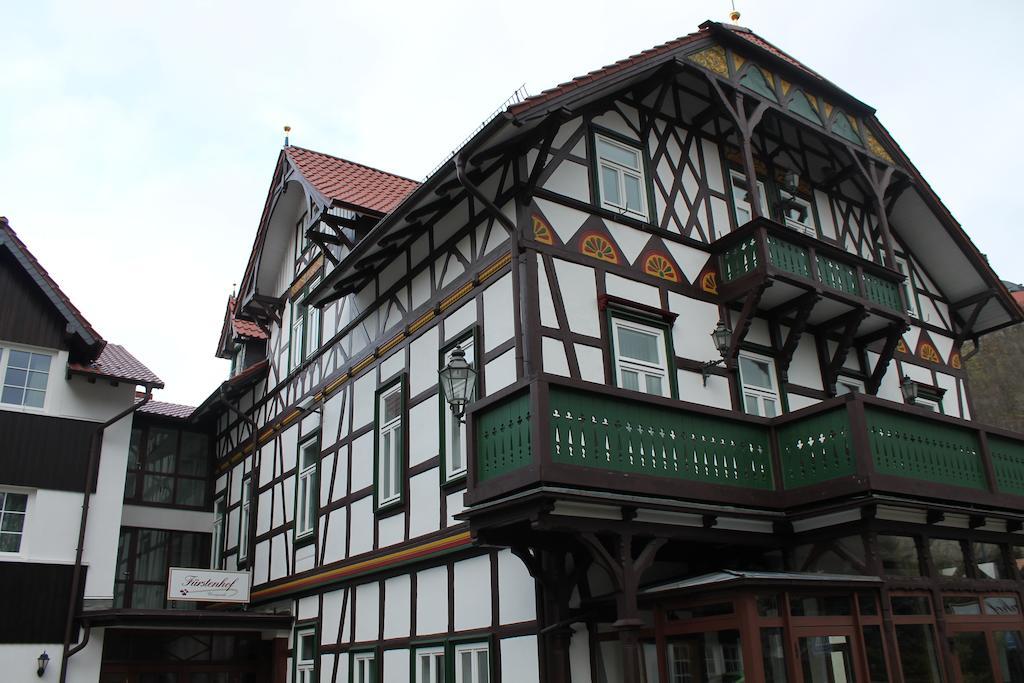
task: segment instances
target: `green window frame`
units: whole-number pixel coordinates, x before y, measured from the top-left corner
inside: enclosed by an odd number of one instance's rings
[[[224,495],[220,495],[215,499],[214,506],[214,520],[213,531],[211,537],[211,567],[214,569],[222,569],[224,557],[224,548],[227,518],[226,513],[226,499]]]
[[[374,453],[374,508],[379,511],[402,505],[404,501],[404,487],[408,419],[405,375],[403,374],[380,387],[375,394]]]
[[[591,163],[591,181],[593,202],[598,207],[625,217],[652,223],[652,213],[655,207],[650,166],[643,143],[604,127],[591,125],[589,137],[589,151]],[[631,190],[635,191],[634,202],[639,201],[640,207],[633,206],[628,197]]]
[[[424,644],[414,647],[412,654],[412,674],[410,678],[413,683],[445,683],[448,679],[447,672],[448,656],[446,643],[442,642],[434,644]]]
[[[249,557],[250,528],[252,521],[252,498],[253,494],[252,487],[253,479],[251,473],[244,476],[242,480],[239,505],[239,520],[237,550],[237,560],[239,564],[247,562]]]
[[[468,436],[465,423],[456,419],[438,387],[439,418],[439,450],[441,462],[441,483],[446,484],[464,480],[467,474],[468,456]],[[453,350],[460,346],[466,353],[466,361],[480,370],[479,358],[480,354],[479,329],[475,324],[458,335],[440,350],[438,367],[439,371],[445,367]],[[477,374],[477,396],[479,397],[481,373]],[[453,458],[453,444],[458,447],[458,457]]]
[[[349,670],[349,683],[377,683],[379,679],[379,669],[377,659],[377,654],[375,650],[359,650],[355,651],[350,651]]]
[[[322,343],[322,325],[320,308],[303,305],[299,302],[310,293],[319,283],[322,276],[318,275],[310,280],[294,298],[291,304],[290,332],[288,344],[288,358],[289,372],[294,371],[314,352],[319,349]]]
[[[448,637],[441,640],[427,640],[415,642],[410,650],[410,673],[409,680],[413,683],[445,683],[456,680],[460,683],[481,683],[494,680],[494,663],[493,654],[494,642],[493,638],[482,638],[478,636]]]
[[[295,479],[294,514],[294,537],[297,547],[314,541],[317,526],[319,506],[319,471],[321,450],[320,445],[320,431],[306,437],[298,444]]]

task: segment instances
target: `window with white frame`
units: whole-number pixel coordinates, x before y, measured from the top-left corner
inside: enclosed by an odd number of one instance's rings
[[[671,395],[671,389],[667,353],[666,332],[664,328],[613,316],[611,322],[613,340],[615,373],[618,386],[625,389],[667,397]]]
[[[646,182],[644,173],[642,152],[640,148],[625,144],[600,134],[595,134],[595,141],[601,206],[647,220]]]
[[[918,396],[920,397],[915,398],[913,405],[924,409],[930,412],[941,413],[941,403],[939,400]]]
[[[442,444],[444,454],[445,472],[445,481],[451,481],[465,474],[467,467],[467,446],[466,425],[464,421],[456,417],[446,402],[442,400],[440,406],[443,427]],[[475,366],[475,345],[473,336],[464,338],[451,348],[441,354],[439,370],[444,368],[451,359],[451,353],[457,348],[464,350],[466,362]]]
[[[317,655],[316,636],[315,629],[296,631],[294,641],[295,673],[295,683],[316,683],[315,664]]]
[[[442,645],[434,647],[422,648],[416,651],[415,676],[415,683],[445,683],[446,679],[445,670],[445,649]]]
[[[28,494],[0,490],[0,553],[16,553],[20,552],[27,512]]]
[[[223,561],[223,550],[225,538],[226,520],[226,502],[224,498],[220,497],[214,502],[214,524],[213,528],[212,541],[211,567],[214,569],[221,569]]]
[[[753,218],[752,206],[750,200],[746,174],[734,169],[730,173],[730,179],[734,211],[737,227],[743,226]],[[764,182],[757,180],[757,190],[759,197],[759,203],[762,215],[768,215],[767,197]]]
[[[776,417],[780,412],[780,402],[776,379],[774,363],[772,359],[747,353],[741,353],[739,357],[739,365],[744,411],[749,414],[767,417]]]
[[[352,657],[352,683],[376,683],[376,665],[375,654],[371,652],[356,653]]]
[[[291,334],[289,340],[289,370],[293,370],[301,364],[303,359],[303,346],[305,338],[305,327],[306,317],[302,306],[296,301],[291,304]]]
[[[484,643],[475,643],[473,644],[459,644],[454,647],[455,680],[461,683],[489,683],[489,658],[488,645]]]
[[[52,356],[48,354],[9,348],[0,350],[0,361],[6,361],[4,368],[2,392],[0,392],[0,403],[43,409]]]
[[[251,517],[251,494],[252,478],[247,478],[242,481],[238,549],[238,560],[243,561],[248,557],[249,533],[249,529]]]
[[[397,382],[378,393],[377,420],[377,506],[380,507],[400,500],[403,462],[403,382]]]
[[[798,196],[794,196],[788,200],[790,204],[784,211],[785,222],[787,226],[812,237],[817,237],[817,230],[810,202]]]
[[[914,283],[908,261],[902,257],[895,257],[895,263],[898,271],[906,277],[901,285],[906,305],[907,313],[912,317],[919,317],[916,300]]]
[[[299,467],[297,479],[296,506],[296,538],[308,536],[314,531],[316,518],[318,493],[316,476],[320,450],[318,436],[301,443],[299,450]]]
[[[320,347],[322,335],[321,324],[321,312],[319,308],[315,306],[304,306],[305,319],[304,328],[305,335],[303,349],[303,359],[306,359]],[[304,289],[303,296],[305,296],[319,284],[320,279],[318,276]]]

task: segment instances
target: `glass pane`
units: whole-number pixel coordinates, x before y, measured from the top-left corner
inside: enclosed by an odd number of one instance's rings
[[[865,626],[862,630],[868,665],[869,683],[888,683],[889,679],[887,671],[881,628],[877,626]]]
[[[694,682],[709,683],[739,683],[744,680],[744,670],[739,632],[735,630],[720,631],[692,634],[671,639],[668,643],[667,656],[667,665],[670,683]]]
[[[16,368],[27,369],[30,365],[30,358],[31,354],[28,352],[16,350],[12,349],[9,353],[9,357],[8,364],[9,368]],[[10,377],[10,370],[8,375]]]
[[[32,389],[45,390],[46,386],[47,374],[45,373],[30,371],[27,377],[27,387]]]
[[[915,541],[913,537],[900,536],[887,536],[881,535],[877,537],[879,553],[882,563],[884,574],[902,576],[920,576],[920,567]]]
[[[944,596],[943,601],[944,609],[945,613],[953,615],[981,615],[981,607],[977,596]]]
[[[745,394],[744,397],[746,413],[753,415],[760,415],[760,405],[757,397],[749,394]]]
[[[896,624],[895,630],[904,680],[908,683],[942,683],[932,626],[931,624]]]
[[[850,597],[844,595],[822,596],[805,596],[793,595],[790,599],[791,616],[809,617],[824,616],[849,616],[852,612]]]
[[[768,398],[763,399],[764,411],[764,416],[769,418],[777,416],[777,408],[776,401]]]
[[[951,644],[954,655],[958,661],[963,683],[987,683],[993,680],[991,665],[989,658],[985,634],[981,632],[960,632],[952,635]]]
[[[51,358],[49,355],[32,353],[31,356],[30,364],[29,366],[31,370],[38,371],[46,373],[50,370]]]
[[[772,391],[775,389],[771,377],[770,366],[768,362],[741,356],[740,359],[740,370],[742,382],[745,386],[749,386],[766,389]]]
[[[602,191],[603,193],[602,197],[605,203],[611,204],[617,206],[623,206],[618,183],[619,171],[601,164]]]
[[[611,143],[602,139],[597,139],[597,145],[598,153],[601,158],[609,160],[635,170],[639,170],[639,160],[638,153],[625,147]]]
[[[781,615],[780,607],[781,601],[779,595],[768,595],[764,596],[758,596],[756,600],[758,615],[764,617],[776,617]]]
[[[877,615],[878,613],[877,603],[874,594],[862,592],[858,594],[858,606],[861,615]]]
[[[638,212],[642,210],[641,187],[639,178],[625,173],[623,176],[625,188],[626,200],[626,208]]]
[[[461,666],[461,677],[460,679],[461,683],[474,683],[472,675],[472,652],[468,651],[463,651],[460,656]]]
[[[851,642],[847,636],[832,636],[825,635],[802,638],[798,641],[801,663],[804,674],[804,683],[845,683],[853,681]]]
[[[172,501],[172,497],[174,478],[169,476],[149,475],[145,475],[143,485],[143,500],[147,502],[168,503]]]
[[[764,671],[765,683],[787,683],[787,676],[784,647],[783,628],[766,628],[761,630],[762,659]]]
[[[917,615],[926,615],[931,614],[931,605],[929,597],[923,596],[893,595],[891,599],[892,612],[896,615],[904,616]]]
[[[488,683],[489,678],[488,655],[487,650],[481,650],[476,652],[477,676],[478,683]]]
[[[20,544],[21,534],[5,533],[0,532],[0,552],[19,552]]]
[[[641,331],[620,325],[617,330],[618,356],[642,361],[653,364],[660,364],[661,355],[659,349],[660,335]]]
[[[972,544],[976,573],[977,578],[986,578],[997,579],[1006,578],[1005,566],[1001,547],[997,544],[976,542]]]
[[[165,604],[165,585],[159,584],[140,584],[136,583],[133,587],[132,594],[132,601],[131,606],[135,609],[162,609]]]
[[[387,423],[399,417],[401,409],[401,391],[396,390],[387,395],[383,399],[383,421]]]
[[[4,513],[0,519],[0,531],[18,533],[22,532],[25,515],[17,513]]]
[[[315,439],[314,440],[303,445],[301,452],[301,458],[299,466],[300,470],[304,470],[316,463],[319,449],[318,445]]]
[[[23,403],[24,397],[24,390],[20,388],[5,386],[3,390],[2,396],[0,396],[0,401],[11,404],[20,405]]]
[[[639,379],[639,375],[637,372],[626,370],[622,370],[621,375],[623,388],[635,391],[640,391]]]
[[[1015,615],[1020,613],[1019,603],[1015,597],[1007,596],[986,596],[984,599],[985,613],[992,615]]]
[[[202,506],[205,502],[205,481],[197,479],[186,479],[182,478],[177,480],[177,489],[175,495],[175,503],[187,506]]]
[[[138,546],[135,561],[134,579],[141,581],[165,581],[167,568],[167,548],[170,532],[146,529],[138,530]]]
[[[207,477],[209,442],[205,435],[183,432],[181,436],[181,451],[178,466],[179,473],[192,476]]]
[[[24,395],[24,400],[23,405],[36,408],[42,408],[44,405],[45,396],[44,392],[30,389],[26,389]]]
[[[177,447],[178,431],[160,428],[150,428],[149,435],[145,469],[149,471],[164,473],[174,472],[175,455]]]
[[[1020,631],[996,631],[992,633],[995,646],[999,669],[997,680],[1001,683],[1024,683],[1024,644],[1022,640]]]
[[[948,539],[930,539],[929,547],[937,576],[944,578],[955,578],[964,577],[966,573],[966,564],[960,541]]]
[[[0,507],[6,512],[25,512],[27,509],[27,504],[28,494],[6,493],[6,495],[0,494]]]
[[[658,376],[646,374],[645,376],[646,382],[646,393],[657,395],[663,395],[662,383],[662,379]]]

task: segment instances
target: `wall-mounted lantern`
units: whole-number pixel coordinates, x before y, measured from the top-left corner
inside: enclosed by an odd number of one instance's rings
[[[50,659],[48,655],[45,650],[37,657],[37,676],[42,677],[46,669]]]
[[[462,422],[467,405],[475,400],[476,396],[478,371],[466,361],[465,352],[460,346],[452,350],[447,365],[439,371],[439,384],[444,397],[451,409],[453,414],[458,420]]]
[[[724,321],[720,320],[714,329],[711,333],[712,340],[716,348],[722,357],[720,359],[706,362],[701,365],[701,371],[703,384],[706,388],[707,380],[710,374],[710,368],[725,362],[727,354],[730,348],[732,339],[732,331]]]

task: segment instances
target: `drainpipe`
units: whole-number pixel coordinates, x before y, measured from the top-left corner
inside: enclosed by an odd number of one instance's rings
[[[527,280],[527,266],[525,253],[521,253],[519,227],[507,217],[469,178],[466,171],[466,161],[475,149],[475,145],[464,148],[458,153],[455,159],[456,176],[460,184],[490,212],[500,224],[509,231],[513,257],[516,261],[519,294],[519,309],[522,317],[528,309],[528,302],[525,284]],[[531,376],[531,366],[526,325],[521,324],[522,336],[516,350],[516,361],[522,364],[524,376]]]
[[[83,498],[79,532],[64,634],[59,683],[66,683],[68,659],[83,648],[88,643],[90,630],[87,625],[83,642],[72,649],[71,642],[77,603],[77,598],[81,581],[82,564],[91,493],[97,477],[104,433],[107,428],[136,411],[152,399],[152,388],[147,387],[144,398],[118,414],[100,425],[92,435]]]

